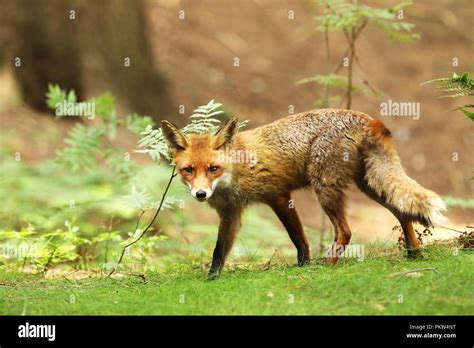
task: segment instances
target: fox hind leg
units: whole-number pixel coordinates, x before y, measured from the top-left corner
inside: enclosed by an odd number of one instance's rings
[[[422,256],[419,242],[414,232],[413,225],[411,221],[402,219],[397,217],[401,224],[404,236],[407,252],[407,257],[411,259],[417,258],[421,258]]]
[[[359,154],[358,147],[353,130],[342,127],[340,131],[335,135],[330,137],[323,134],[315,140],[312,146],[309,160],[307,168],[307,175],[324,211],[332,222],[335,232],[334,242],[328,251],[327,261],[332,264],[336,263],[339,257],[345,250],[351,238],[352,234],[345,217],[345,198],[344,191],[357,171],[359,164]]]
[[[327,187],[316,189],[316,193],[322,207],[334,226],[335,234],[334,242],[327,252],[327,257],[326,259],[329,264],[335,264],[340,256],[345,250],[350,241],[352,234],[345,217],[345,194],[338,188]]]

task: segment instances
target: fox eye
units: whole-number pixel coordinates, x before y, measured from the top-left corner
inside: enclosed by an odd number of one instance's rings
[[[186,167],[182,169],[182,170],[188,174],[192,174],[193,172],[193,168],[191,167]]]
[[[217,166],[210,166],[209,168],[209,172],[212,172],[210,173],[218,171],[219,167]]]

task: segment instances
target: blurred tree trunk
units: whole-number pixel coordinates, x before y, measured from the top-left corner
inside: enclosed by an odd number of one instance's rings
[[[57,83],[67,89],[73,88],[80,98],[82,94],[79,60],[79,52],[73,26],[67,15],[68,9],[65,2],[58,0],[54,0],[47,3],[38,1],[21,1],[10,3],[6,9],[2,6],[3,16],[11,15],[10,9],[16,17],[6,19],[10,26],[9,31],[11,36],[7,40],[5,49],[8,53],[4,62],[12,64],[15,76],[19,84],[23,101],[35,109],[40,110],[46,110],[45,98],[48,82]],[[16,58],[20,59],[20,66],[14,66]]]
[[[110,89],[118,98],[127,100],[129,108],[135,112],[154,116],[158,115],[162,117],[171,112],[172,106],[171,99],[167,91],[167,82],[158,69],[156,61],[153,56],[147,30],[146,5],[144,1],[109,0],[94,2],[92,8],[90,3],[84,4],[79,12],[84,13],[85,24],[82,28],[81,47],[88,52],[83,55],[85,70],[89,72],[85,77],[87,85],[97,94],[104,90],[108,86],[100,86],[102,81],[98,81],[97,76],[104,76]],[[129,66],[125,65],[129,62]]]
[[[160,118],[171,112],[172,106],[171,99],[168,93],[166,80],[158,70],[152,52],[148,35],[146,15],[146,5],[144,1],[109,0],[84,2],[79,0],[64,1],[60,0],[37,1],[33,0],[22,0],[5,4],[9,12],[15,14],[14,18],[3,15],[10,33],[10,37],[0,41],[0,51],[6,50],[5,58],[0,57],[0,62],[14,65],[15,56],[21,58],[21,67],[14,67],[15,76],[19,83],[25,103],[38,110],[46,110],[45,97],[48,82],[57,83],[65,88],[74,89],[80,99],[93,96],[108,90],[116,96],[119,107]]]

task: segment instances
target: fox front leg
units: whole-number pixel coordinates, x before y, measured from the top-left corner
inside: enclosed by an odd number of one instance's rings
[[[268,203],[284,226],[289,234],[291,240],[297,249],[297,257],[298,265],[302,266],[310,263],[311,260],[309,243],[304,233],[303,227],[295,208],[290,202],[292,202],[291,195],[288,193],[272,199]]]
[[[220,218],[220,222],[217,242],[213,254],[212,264],[207,278],[211,280],[219,276],[224,266],[227,257],[231,249],[237,234],[241,226],[241,218],[242,208],[238,207],[218,211]]]

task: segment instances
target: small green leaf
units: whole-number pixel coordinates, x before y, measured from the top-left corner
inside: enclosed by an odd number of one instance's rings
[[[111,115],[115,108],[115,98],[108,92],[106,92],[97,97],[93,99],[92,100],[91,102],[95,103],[95,109],[96,115],[100,116],[106,120]]]

